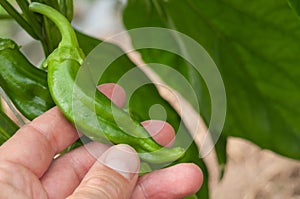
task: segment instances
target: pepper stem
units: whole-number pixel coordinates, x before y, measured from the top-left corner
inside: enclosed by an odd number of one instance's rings
[[[64,60],[69,60],[71,59],[76,61],[80,64],[82,64],[85,56],[84,55],[83,51],[80,49],[75,32],[69,21],[63,16],[60,12],[53,8],[44,4],[34,2],[29,5],[29,9],[32,11],[45,15],[47,17],[52,21],[53,21],[58,28],[61,34],[62,38],[62,39],[59,44],[57,49],[54,50],[47,58],[44,62],[42,66],[46,68],[50,62],[54,61],[58,61],[61,62]]]
[[[62,39],[59,45],[59,47],[68,46],[72,46],[78,48],[79,48],[79,46],[76,35],[70,23],[60,12],[53,8],[44,4],[34,2],[29,5],[29,9],[34,12],[36,12],[44,15],[54,22],[60,31],[62,36]]]

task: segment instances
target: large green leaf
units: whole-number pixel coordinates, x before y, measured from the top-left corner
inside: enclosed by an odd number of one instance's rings
[[[300,1],[298,0],[288,0],[288,1],[290,5],[294,10],[299,17],[300,15]]]
[[[130,0],[124,14],[124,22],[128,29],[149,26],[154,26],[172,28],[188,35],[200,43],[210,54],[216,62],[221,73],[225,84],[228,106],[225,126],[223,131],[224,135],[242,137],[250,140],[262,147],[292,158],[300,159],[300,125],[299,121],[300,105],[300,95],[299,91],[300,85],[300,70],[299,66],[300,60],[300,46],[298,42],[300,38],[300,24],[285,0],[267,1],[259,0],[245,2],[241,0],[200,0],[140,1]],[[200,110],[206,110],[210,105],[203,83],[200,79],[195,81],[195,76],[186,64],[182,64],[180,70],[190,81],[200,98]],[[166,54],[149,50],[142,53],[144,59],[151,62],[165,60]],[[209,122],[210,111],[202,111],[201,115]],[[168,59],[167,63],[171,66],[177,65],[175,60]],[[170,76],[161,76],[165,81],[172,81]],[[181,85],[177,84],[176,89],[180,90]]]

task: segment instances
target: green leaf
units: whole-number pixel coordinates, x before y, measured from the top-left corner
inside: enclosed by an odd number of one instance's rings
[[[138,1],[130,0],[124,14],[124,20],[128,29],[146,26],[156,26],[172,28],[188,35],[200,43],[210,54],[217,64],[223,78],[226,90],[228,107],[225,126],[223,132],[227,136],[238,136],[252,141],[261,147],[272,150],[280,154],[293,158],[300,159],[300,123],[298,122],[300,110],[300,95],[299,91],[300,83],[299,78],[300,72],[299,63],[300,45],[296,42],[300,40],[300,23],[291,10],[285,0],[279,0],[270,2],[259,0],[245,3],[241,0],[210,0],[196,1],[192,0],[182,1],[178,0],[164,1],[156,1],[152,4],[147,1]],[[194,89],[199,86],[198,93],[204,93],[200,97],[206,99],[205,92],[201,90],[204,86],[199,79],[197,84],[192,83]],[[184,75],[188,78],[194,77],[184,65]],[[210,106],[207,99],[200,106],[202,110]],[[209,111],[201,113],[207,122],[210,117]],[[143,54],[143,58],[153,61],[155,57],[147,57]],[[170,60],[169,65],[173,66],[177,62]],[[158,55],[156,60],[164,56],[162,52]]]
[[[13,18],[9,15],[5,14],[0,14],[0,20],[5,19],[11,19]]]
[[[222,135],[218,138],[218,140],[215,146],[216,153],[219,166],[219,170],[220,174],[219,179],[221,180],[224,176],[225,171],[226,167],[227,159],[227,137],[226,137]]]
[[[60,12],[70,21],[72,21],[73,17],[73,0],[60,0],[59,2]]]
[[[0,146],[10,138],[19,128],[2,110],[0,110]]]
[[[0,20],[5,19],[12,19],[12,17],[6,12],[4,8],[0,5]]]
[[[299,18],[300,14],[300,1],[298,0],[288,0],[289,5],[292,7],[298,16]]]
[[[87,55],[98,45],[102,42],[102,41],[87,35],[79,31],[75,30],[78,42],[80,47],[83,51],[85,55]]]

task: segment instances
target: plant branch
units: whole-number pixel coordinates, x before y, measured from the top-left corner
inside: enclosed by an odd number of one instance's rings
[[[24,17],[27,21],[30,21],[30,24],[33,30],[39,38],[39,40],[43,41],[42,32],[42,27],[40,23],[38,22],[37,17],[36,15],[29,10],[29,5],[28,1],[24,0],[16,0],[16,1],[21,9],[23,13]]]
[[[6,11],[6,12],[16,20],[24,30],[34,38],[37,39],[39,39],[38,35],[36,33],[32,27],[22,16],[7,0],[0,0],[0,4]]]
[[[12,19],[12,17],[10,15],[6,14],[0,14],[0,20],[5,19]]]

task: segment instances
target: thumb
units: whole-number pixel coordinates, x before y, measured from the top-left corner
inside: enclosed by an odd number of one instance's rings
[[[79,199],[83,198],[90,199],[126,199],[130,198],[132,192],[135,186],[138,176],[140,161],[138,156],[134,149],[129,146],[124,144],[123,144],[113,146],[103,153],[98,159],[83,179],[80,184],[71,196],[68,197],[68,199]]]

